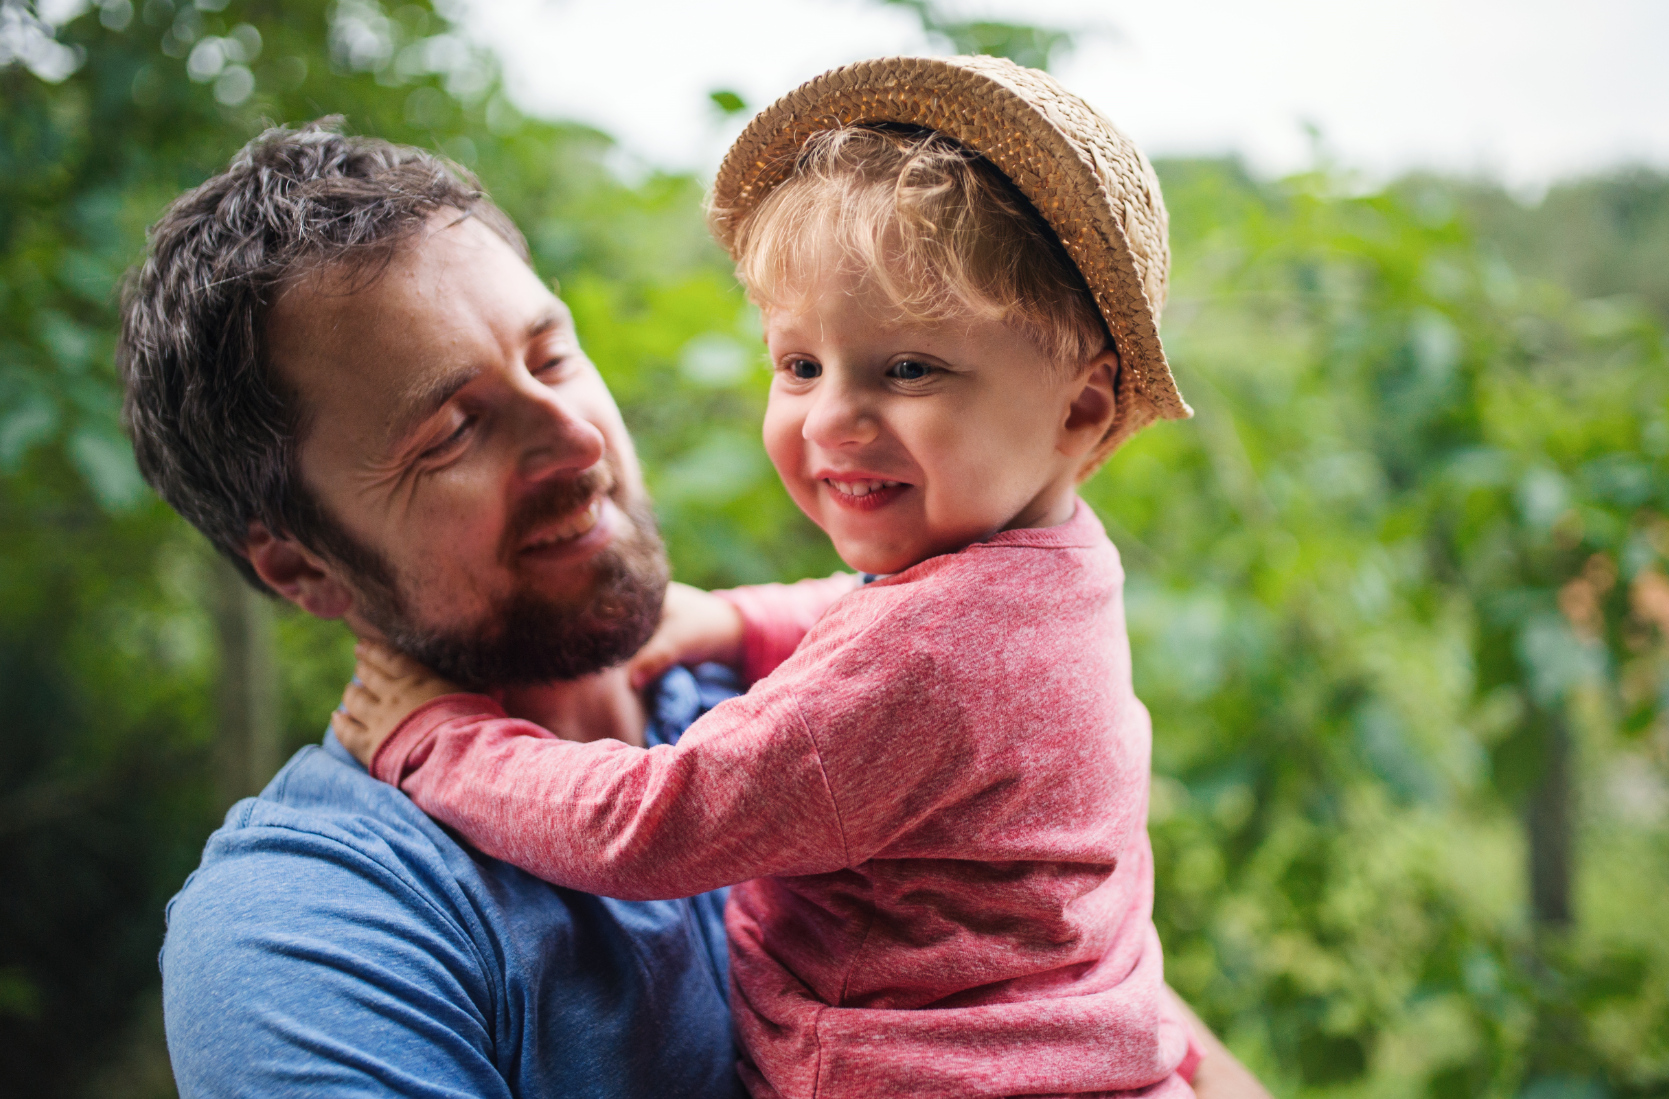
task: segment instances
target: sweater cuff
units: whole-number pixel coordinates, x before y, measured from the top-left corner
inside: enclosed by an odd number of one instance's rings
[[[485,695],[458,693],[435,698],[413,710],[382,743],[371,759],[369,769],[373,777],[395,786],[427,759],[440,726],[453,719],[494,719],[508,716],[499,702]]]
[[[826,578],[804,580],[791,584],[762,584],[712,592],[738,609],[743,621],[743,650],[740,671],[745,681],[750,684],[766,677],[794,653],[806,635],[833,603],[860,586],[860,578],[852,574],[838,573]]]
[[[1176,1072],[1186,1082],[1192,1085],[1198,1067],[1202,1059],[1203,1053],[1192,1026],[1187,1026],[1188,1040],[1187,1051],[1182,1061],[1177,1067]]]
[[[781,616],[770,613],[775,608],[754,589],[742,588],[716,591],[712,593],[736,608],[743,621],[743,642],[741,666],[737,669],[745,683],[751,684],[764,677],[791,654],[803,634],[797,623],[783,621]]]

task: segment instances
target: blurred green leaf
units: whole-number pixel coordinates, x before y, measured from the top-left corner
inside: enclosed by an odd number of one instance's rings
[[[959,19],[951,16],[934,0],[880,0],[886,4],[911,10],[917,17],[924,31],[945,43],[955,54],[1001,56],[1027,67],[1046,70],[1069,53],[1076,43],[1077,32],[1061,28],[1027,23]]]
[[[709,99],[724,115],[731,115],[741,113],[747,109],[747,105],[744,99],[735,91],[727,89],[715,89],[709,93]]]
[[[22,394],[7,400],[5,410],[0,412],[0,474],[16,473],[25,455],[37,445],[46,441],[57,429],[59,418],[56,406],[37,390],[25,390]]]
[[[85,427],[72,433],[68,441],[68,455],[86,479],[100,505],[116,512],[131,507],[148,491],[135,466],[131,448],[125,439]]]

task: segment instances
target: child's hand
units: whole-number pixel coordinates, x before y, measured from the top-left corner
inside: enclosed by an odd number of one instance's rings
[[[741,661],[743,641],[743,622],[739,611],[725,600],[696,588],[674,582],[669,584],[663,606],[663,618],[655,634],[627,664],[630,684],[635,689],[640,689],[675,663],[694,664],[712,661],[734,666]]]
[[[381,745],[403,720],[424,703],[448,694],[458,693],[460,688],[385,645],[375,641],[361,640],[355,647],[357,661],[354,678],[344,692],[342,704],[332,715],[331,725],[339,741],[366,767]]]

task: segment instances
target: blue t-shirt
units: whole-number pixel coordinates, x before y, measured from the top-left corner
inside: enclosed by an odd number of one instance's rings
[[[722,892],[677,901],[625,902],[558,888],[464,846],[393,787],[377,782],[328,734],[322,746],[299,751],[259,796],[239,802],[207,844],[201,864],[168,906],[168,931],[161,958],[169,1050],[181,1097],[269,1095],[463,1097],[731,1097],[740,1095],[728,1008]],[[710,666],[666,673],[653,694],[648,743],[672,743],[698,716],[738,689],[729,672]]]

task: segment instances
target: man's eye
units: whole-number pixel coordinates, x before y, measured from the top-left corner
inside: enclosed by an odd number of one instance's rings
[[[473,417],[467,417],[462,420],[454,431],[444,439],[425,449],[419,457],[424,458],[431,458],[443,454],[462,440],[466,434],[473,426],[475,421]]]
[[[793,359],[788,362],[787,367],[792,376],[801,380],[808,380],[818,378],[822,372],[820,364],[808,359]]]
[[[909,381],[921,380],[933,372],[933,368],[927,364],[911,360],[906,360],[894,364],[888,371],[889,376],[900,380]]]

